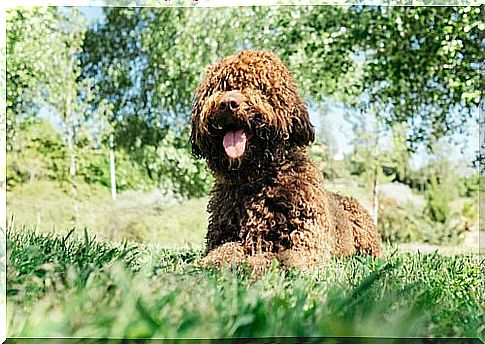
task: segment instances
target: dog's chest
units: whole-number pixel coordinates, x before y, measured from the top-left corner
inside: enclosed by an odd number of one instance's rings
[[[236,187],[215,187],[209,210],[211,217],[211,226],[219,232],[227,234],[226,240],[235,240],[246,243],[255,243],[256,247],[259,243],[271,245],[267,248],[274,251],[279,246],[284,247],[288,246],[291,232],[302,228],[311,221],[313,209],[309,208],[302,195],[301,190],[273,185],[259,185],[249,184]]]

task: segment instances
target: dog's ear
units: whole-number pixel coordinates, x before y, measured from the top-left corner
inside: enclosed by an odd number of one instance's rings
[[[200,148],[196,142],[195,137],[194,129],[192,127],[190,135],[190,142],[191,146],[192,154],[196,159],[201,159],[202,157],[202,152]]]
[[[198,139],[197,131],[197,126],[198,116],[192,114],[191,127],[190,132],[190,136],[189,138],[191,146],[192,154],[196,159],[200,159],[204,157],[202,148],[200,147],[200,143]]]
[[[190,138],[189,138],[191,146],[192,154],[196,159],[200,159],[204,158],[204,151],[200,141],[201,137],[201,117],[202,105],[201,98],[204,96],[201,94],[205,89],[200,85],[196,91],[192,101],[191,119]],[[206,92],[208,87],[205,87]]]
[[[292,118],[291,128],[290,129],[289,140],[291,144],[302,147],[306,146],[315,141],[315,133],[313,125],[311,124],[306,106],[302,103],[296,106],[293,111]]]

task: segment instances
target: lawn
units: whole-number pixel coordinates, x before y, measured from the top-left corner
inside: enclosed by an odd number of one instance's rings
[[[266,274],[255,280],[245,268],[215,270],[199,268],[197,261],[201,253],[199,249],[169,249],[147,244],[128,244],[96,239],[87,232],[77,230],[65,234],[41,233],[25,227],[7,230],[7,315],[8,336],[49,337],[215,338],[226,337],[315,336],[456,337],[485,337],[485,265],[479,256],[470,254],[449,256],[410,253],[388,248],[384,259],[374,260],[360,257],[332,259],[319,269],[309,273],[283,270],[275,264]]]
[[[130,241],[163,243],[165,247],[202,247],[206,228],[207,218],[206,210],[207,198],[193,199],[179,202],[169,195],[165,195],[159,189],[151,192],[133,191],[126,191],[118,194],[116,202],[112,201],[109,189],[99,186],[79,182],[77,186],[78,192],[77,208],[78,208],[77,228],[87,228],[98,237],[115,241],[126,239]],[[38,181],[17,186],[14,190],[7,193],[7,213],[9,224],[18,227],[26,226],[30,228],[36,228],[40,231],[66,233],[66,228],[71,228],[72,201],[68,193],[56,181]]]

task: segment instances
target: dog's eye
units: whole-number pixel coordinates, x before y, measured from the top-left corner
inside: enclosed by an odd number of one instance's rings
[[[216,89],[218,91],[224,92],[231,91],[233,88],[231,81],[228,80],[228,77],[223,78],[225,79],[220,79],[218,85]]]

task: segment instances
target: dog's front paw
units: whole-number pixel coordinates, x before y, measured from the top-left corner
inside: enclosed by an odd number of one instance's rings
[[[263,253],[259,253],[248,257],[246,261],[248,265],[252,272],[253,277],[257,277],[264,273],[272,264],[273,260],[277,258],[276,254],[268,252]]]
[[[323,263],[325,260],[325,255],[299,250],[292,249],[288,249],[278,253],[277,258],[281,263],[284,266],[288,268],[295,268],[302,271],[308,271],[312,269],[320,263]]]
[[[233,242],[229,242],[222,245],[208,252],[206,256],[201,259],[200,264],[205,267],[213,266],[220,267],[226,265],[237,265],[243,262],[245,257],[243,249],[241,245],[237,243]]]

